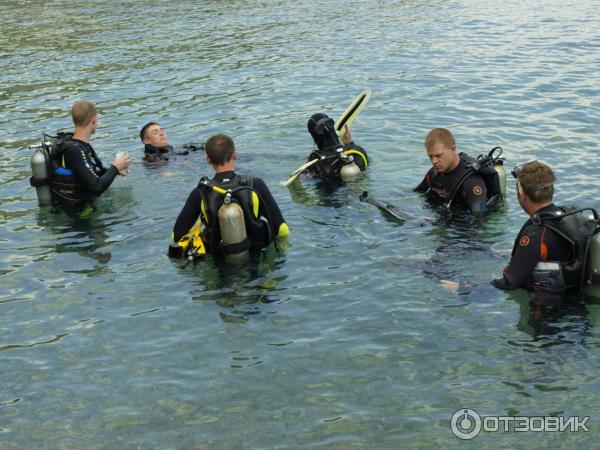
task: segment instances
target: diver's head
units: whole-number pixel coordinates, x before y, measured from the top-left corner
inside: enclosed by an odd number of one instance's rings
[[[148,144],[158,148],[160,148],[168,146],[168,138],[166,133],[162,127],[158,123],[154,122],[149,122],[141,128],[140,134],[140,138],[144,144]]]
[[[209,138],[204,145],[207,160],[215,169],[222,168],[218,171],[233,170],[232,166],[234,166],[237,155],[232,138],[224,134],[218,134]]]
[[[76,129],[85,129],[89,135],[94,134],[96,130],[98,121],[98,115],[96,107],[91,101],[82,100],[74,103],[71,111],[72,119]]]
[[[341,148],[342,144],[340,143],[339,138],[334,128],[334,121],[328,116],[322,113],[318,113],[311,116],[307,124],[307,128],[319,150],[324,153],[329,152],[333,153],[337,148]]]
[[[554,183],[556,179],[552,169],[548,165],[538,161],[532,161],[516,167],[512,172],[517,181],[517,195],[519,203],[524,210],[529,213],[529,210],[536,211],[542,205],[546,205],[552,202],[554,190]]]
[[[460,158],[456,150],[456,145],[454,137],[451,132],[443,128],[435,128],[428,133],[425,140],[425,146],[427,154],[431,161],[433,168],[439,173],[446,173],[450,172],[456,168],[460,162]]]

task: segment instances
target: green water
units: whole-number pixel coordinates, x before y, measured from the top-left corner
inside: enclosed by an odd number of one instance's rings
[[[431,127],[451,125],[460,149],[475,155],[501,144],[510,165],[536,158],[549,162],[558,173],[557,202],[598,205],[600,46],[599,2],[383,1],[332,2],[318,1],[92,2],[0,1],[5,21],[0,38],[0,448],[209,448],[384,448],[595,448],[599,438],[600,305],[575,301],[552,308],[530,305],[531,295],[524,291],[500,292],[488,285],[507,262],[514,237],[525,219],[514,198],[478,226],[393,223],[357,197],[364,190],[415,215],[433,215],[411,191],[429,167],[421,142]],[[189,192],[209,169],[200,153],[182,157],[155,171],[142,165],[139,128],[151,119],[162,123],[173,145],[201,141],[218,131],[232,135],[239,150],[238,170],[265,178],[293,232],[285,254],[270,253],[257,263],[235,271],[205,261],[192,265],[165,257],[172,225]],[[119,178],[99,200],[91,216],[77,220],[40,208],[29,182],[29,146],[38,143],[42,131],[71,128],[69,108],[80,97],[94,101],[100,109],[100,126],[92,142],[105,163],[120,149],[136,156],[128,178]],[[354,139],[368,150],[372,162],[365,180],[332,192],[307,179],[290,190],[278,184],[303,162],[313,145],[305,125],[311,113],[325,111],[336,118],[359,92],[370,87],[374,96],[353,127]],[[461,408],[472,408],[483,416],[590,416],[587,433],[482,433],[472,441],[459,441],[450,430],[450,417]],[[453,293],[441,287],[442,278],[473,285]]]

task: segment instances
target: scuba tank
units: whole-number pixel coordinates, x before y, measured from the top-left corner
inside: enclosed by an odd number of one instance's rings
[[[241,263],[246,261],[249,257],[248,246],[242,245],[248,242],[243,210],[238,203],[232,201],[231,192],[227,192],[225,196],[223,205],[219,208],[218,215],[218,219],[221,238],[221,248],[225,249],[230,246],[229,250],[223,252],[226,261],[230,263]],[[236,251],[235,247],[239,247],[240,252]]]
[[[592,285],[600,285],[600,233],[595,233],[591,238],[589,243],[588,252],[587,268],[588,270],[588,283]]]
[[[498,174],[500,188],[503,198],[506,198],[507,173],[507,172],[502,159],[498,159],[493,163],[493,167]]]
[[[361,175],[361,171],[357,164],[353,160],[353,156],[345,154],[342,149],[337,149],[338,152],[344,164],[340,170],[340,176],[343,182],[351,182],[359,179]]]
[[[594,297],[600,297],[600,233],[597,233],[591,237],[589,244],[588,250],[587,269],[585,293]]]
[[[48,206],[52,205],[52,197],[49,183],[48,172],[48,163],[46,153],[43,146],[40,146],[35,152],[31,158],[31,164],[32,176],[30,179],[30,185],[36,187],[36,190],[39,206]]]
[[[348,156],[349,163],[345,164],[340,170],[340,174],[342,181],[346,182],[350,182],[359,179],[361,175],[361,171],[357,164],[353,163],[353,156]]]

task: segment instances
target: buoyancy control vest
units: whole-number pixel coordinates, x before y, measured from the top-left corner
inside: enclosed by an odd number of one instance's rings
[[[560,276],[564,283],[564,289],[569,290],[581,291],[591,279],[590,272],[593,268],[587,263],[592,259],[590,253],[590,244],[595,235],[600,231],[600,220],[595,210],[591,208],[581,209],[575,206],[558,207],[556,211],[534,214],[526,223],[524,227],[532,224],[552,230],[568,242],[572,248],[571,257],[568,261],[551,261],[543,263],[556,263],[560,271]],[[528,283],[536,282],[531,278],[536,276],[535,271]],[[592,214],[584,214],[588,210]]]
[[[64,151],[73,146],[80,149],[85,154],[84,159],[89,166],[90,170],[100,177],[102,170],[102,165],[95,151],[88,152],[84,152],[79,141],[73,139],[73,133],[57,132],[56,136],[51,137],[51,144],[48,150],[49,155],[48,162],[49,166],[48,171],[53,201],[54,204],[74,205],[92,199],[94,196],[84,185],[77,180],[72,170],[66,167],[64,156]]]
[[[270,214],[265,203],[258,192],[253,189],[253,177],[236,174],[233,178],[219,182],[202,178],[197,187],[201,196],[201,220],[203,225],[202,236],[208,253],[217,254],[235,254],[248,250],[256,252],[269,245],[274,239]],[[236,203],[242,208],[247,237],[245,241],[233,244],[223,242],[219,224],[219,211],[224,202],[225,195],[212,189],[214,186],[231,193],[231,201]]]
[[[334,152],[329,152],[325,154],[315,149],[309,156],[308,160],[310,161],[316,158],[321,160],[312,166],[307,170],[323,180],[342,182],[351,181],[359,177],[361,172],[360,166],[354,162],[360,157],[362,167],[368,167],[368,160],[364,153],[358,149],[352,148],[345,149],[341,146]]]
[[[88,199],[90,195],[84,195],[85,191],[75,178],[72,171],[65,167],[64,160],[62,153],[66,147],[72,141],[73,133],[69,132],[57,132],[56,135],[52,135],[43,133],[43,139],[38,151],[43,157],[46,167],[46,178],[43,180],[37,180],[36,184],[32,179],[31,185],[38,187],[40,184],[49,186],[50,196],[50,203],[54,205],[61,204],[74,204]],[[35,161],[42,161],[39,157]]]
[[[309,156],[308,161],[315,159],[320,159],[307,170],[320,178],[329,181],[334,181],[338,182],[347,181],[351,181],[359,177],[361,170],[365,170],[368,165],[368,159],[364,151],[359,148],[342,145],[335,130],[333,119],[322,113],[317,113],[310,117],[307,126],[308,130],[312,137],[314,142],[317,147]]]
[[[505,180],[501,180],[501,176],[506,177],[506,173],[503,167],[502,151],[502,147],[495,147],[485,156],[479,155],[476,159],[462,152],[459,154],[460,162],[458,166],[455,170],[459,171],[455,182],[448,191],[450,192],[446,197],[442,199],[446,208],[450,207],[454,199],[467,179],[474,174],[480,175],[486,184],[487,194],[487,200],[486,205],[488,209],[492,209],[498,204],[505,194],[502,188],[505,184]],[[430,192],[435,185],[435,177],[431,184]]]

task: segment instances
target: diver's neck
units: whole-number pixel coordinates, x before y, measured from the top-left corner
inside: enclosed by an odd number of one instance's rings
[[[213,165],[213,166],[215,173],[231,172],[235,172],[235,162],[229,162],[219,166]]]
[[[73,139],[78,139],[76,140],[82,141],[86,143],[89,143],[91,138],[92,133],[88,130],[84,128],[80,128],[76,127],[73,135]]]

